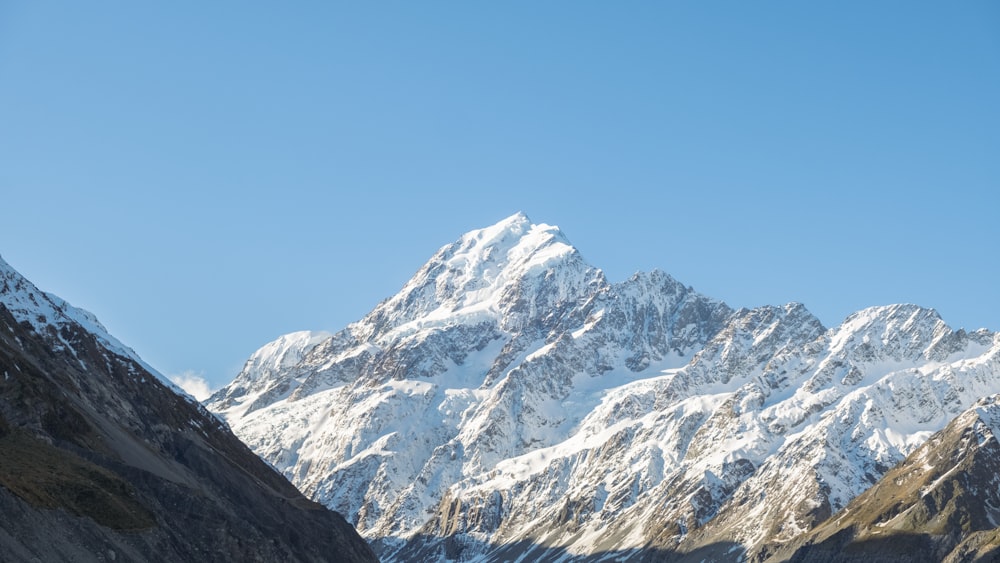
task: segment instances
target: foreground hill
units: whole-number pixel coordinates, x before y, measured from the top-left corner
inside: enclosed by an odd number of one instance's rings
[[[292,485],[248,450],[225,426],[196,403],[171,389],[133,353],[109,334],[93,316],[39,290],[0,259],[0,552],[4,561],[377,561],[369,547],[342,517],[303,497]]]

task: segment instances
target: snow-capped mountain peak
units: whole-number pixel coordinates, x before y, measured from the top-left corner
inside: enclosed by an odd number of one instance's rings
[[[895,305],[870,307],[857,312],[847,317],[831,340],[831,350],[836,352],[859,344],[870,347],[888,348],[899,358],[912,356],[924,352],[932,341],[951,331],[935,310],[909,304],[897,304]]]
[[[492,226],[467,233],[454,243],[444,246],[407,282],[398,294],[379,305],[356,329],[363,338],[382,335],[395,328],[408,331],[428,326],[475,323],[486,317],[506,319],[510,315],[520,318],[525,311],[513,311],[526,302],[534,308],[529,315],[542,308],[558,307],[560,301],[574,299],[580,294],[606,283],[601,272],[588,265],[557,227],[533,223],[522,213],[518,213]],[[535,291],[546,277],[559,278],[545,284],[549,293],[542,297]]]
[[[625,554],[652,547],[673,554],[726,544],[719,558],[759,557],[842,507],[979,397],[1000,391],[1000,337],[988,331],[952,330],[934,310],[906,304],[867,308],[828,329],[800,303],[735,310],[656,270],[611,285],[553,226],[533,223],[520,213],[443,246],[397,293],[334,336],[294,333],[260,349],[237,379],[210,399],[208,407],[226,418],[236,433],[313,498],[347,515],[388,560],[501,561]]]

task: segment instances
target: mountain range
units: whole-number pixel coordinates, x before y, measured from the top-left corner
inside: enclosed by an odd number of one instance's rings
[[[341,516],[302,496],[293,485],[253,454],[220,420],[167,382],[128,348],[108,333],[93,315],[39,289],[0,259],[0,560],[15,562],[68,561],[80,562],[275,561],[371,562],[378,560],[368,545]]]
[[[1000,335],[991,331],[953,329],[932,309],[906,304],[861,309],[834,327],[826,327],[800,303],[736,310],[656,270],[613,283],[585,260],[559,229],[517,214],[489,227],[471,232],[440,249],[396,294],[338,333],[301,332],[285,335],[257,350],[236,378],[205,402],[247,445],[312,499],[344,515],[373,546],[383,561],[765,560],[840,560],[846,552],[897,560],[988,557],[998,540],[996,506],[996,393],[1000,393]]]

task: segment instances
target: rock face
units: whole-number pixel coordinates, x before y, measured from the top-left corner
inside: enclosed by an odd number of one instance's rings
[[[292,485],[247,449],[220,421],[195,402],[172,391],[133,352],[108,334],[93,316],[39,290],[0,259],[0,552],[4,561],[377,561],[373,552],[342,517],[301,496]]]
[[[866,309],[828,330],[800,304],[735,310],[655,270],[614,285],[584,260],[556,227],[533,224],[521,213],[441,248],[397,294],[337,334],[295,333],[261,348],[235,380],[206,402],[250,446],[312,498],[346,515],[388,560],[482,561],[567,559],[764,559],[850,502],[980,397],[1000,391],[1000,337],[987,331],[951,330],[933,310],[906,304]]]
[[[795,561],[994,561],[1000,558],[1000,473],[1000,395],[993,395],[983,399],[933,436],[873,486],[850,502],[845,509],[785,548],[780,555]]]

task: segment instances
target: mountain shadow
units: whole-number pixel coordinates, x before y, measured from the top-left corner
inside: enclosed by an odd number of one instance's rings
[[[896,534],[886,537],[855,540],[851,531],[845,531],[821,543],[802,546],[788,559],[789,563],[936,563],[946,561],[975,563],[1000,562],[1000,545],[997,545],[997,530],[975,542],[970,535],[963,544],[972,549],[966,550],[957,549],[951,552],[947,548],[947,540],[943,537],[925,533],[914,533]]]
[[[499,563],[514,561],[530,561],[534,563],[588,563],[607,562],[636,563],[696,563],[704,561],[739,561],[745,550],[741,544],[730,542],[721,542],[702,547],[689,552],[683,552],[653,547],[599,551],[589,554],[577,554],[562,546],[553,547],[527,540],[523,540],[502,544],[493,544],[465,536],[438,537],[434,536],[417,536],[410,539],[402,549],[391,553],[384,550],[381,554],[385,561],[433,561],[440,560],[461,561],[473,559],[478,562]]]

